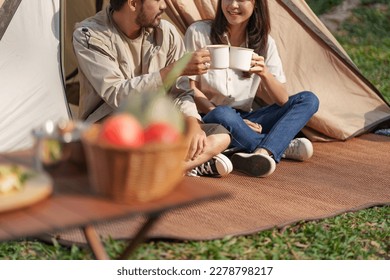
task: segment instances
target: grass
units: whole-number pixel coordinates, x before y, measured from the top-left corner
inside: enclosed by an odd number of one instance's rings
[[[171,260],[177,259],[184,260],[258,259],[279,260],[326,259],[341,260],[356,259],[373,260],[390,258],[389,245],[389,234],[390,230],[388,220],[390,213],[390,207],[376,207],[352,213],[347,213],[320,221],[302,222],[280,229],[267,230],[250,236],[228,237],[218,240],[194,242],[190,241],[181,242],[151,241],[140,246],[132,258],[146,260],[164,259]],[[0,243],[0,259],[92,259],[90,250],[76,247],[66,248],[56,243],[49,245],[36,241],[16,241],[14,242]],[[111,257],[117,256],[125,246],[123,242],[110,239],[104,241],[108,252]]]
[[[390,257],[388,250],[389,225],[386,219],[390,213],[390,207],[380,207],[354,213],[343,214],[337,217],[316,222],[302,222],[295,225],[286,227],[280,230],[276,229],[266,231],[249,236],[233,237],[213,241],[201,242],[190,242],[176,243],[156,242],[142,246],[137,253],[137,258],[148,259],[272,259],[276,260],[283,259],[381,259]]]
[[[328,11],[332,8],[338,5],[343,1],[341,0],[329,0],[325,1],[313,0],[306,0],[307,3],[311,8],[315,14],[319,15],[324,13]]]
[[[139,259],[286,259],[333,259],[337,260],[346,259],[390,259],[389,224],[390,206],[371,208],[352,213],[347,213],[320,221],[302,222],[280,229],[272,229],[248,236],[228,237],[218,240],[194,242],[190,241],[185,242],[151,241],[140,246],[132,258]],[[335,35],[364,75],[382,92],[386,99],[390,102],[390,39],[388,35],[390,28],[390,21],[389,0],[376,1],[370,0],[362,0],[364,6],[354,10],[353,16],[347,21]],[[62,246],[55,242],[51,245],[35,241],[20,240],[19,241],[0,243],[0,259],[92,259],[91,250],[74,246],[68,248]],[[327,1],[309,0],[308,3],[318,15],[334,6],[338,1]],[[110,239],[104,241],[108,252],[111,257],[115,256],[125,247],[123,242]]]

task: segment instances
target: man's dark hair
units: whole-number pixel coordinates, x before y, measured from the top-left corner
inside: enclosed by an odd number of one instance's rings
[[[123,4],[127,2],[127,0],[110,0],[110,5],[112,9],[116,11],[120,10],[123,5]]]
[[[121,9],[122,7],[128,0],[110,0],[110,5],[113,10],[117,11]],[[141,0],[141,3],[145,2],[143,1],[145,0]]]

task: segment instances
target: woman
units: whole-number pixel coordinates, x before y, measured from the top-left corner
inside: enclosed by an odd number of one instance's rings
[[[303,161],[311,157],[313,150],[310,140],[303,138],[294,138],[318,109],[319,101],[313,93],[306,91],[290,96],[285,87],[286,80],[279,55],[274,41],[270,36],[270,18],[267,0],[219,0],[214,21],[204,21],[196,22],[188,28],[185,37],[185,43],[188,51],[199,49],[211,44],[226,44],[254,49],[249,73],[231,69],[211,69],[206,73],[191,78],[191,86],[195,92],[196,103],[205,123],[219,123],[228,129],[232,137],[231,147],[243,151],[233,155],[231,159],[234,169],[256,177],[264,177],[273,173],[281,158],[290,158]],[[251,106],[256,95],[270,105],[253,110]]]

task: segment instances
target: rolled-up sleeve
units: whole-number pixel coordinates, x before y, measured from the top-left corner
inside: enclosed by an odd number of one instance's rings
[[[269,71],[278,81],[282,83],[286,83],[286,77],[283,68],[281,59],[279,55],[277,47],[274,39],[270,36],[268,38],[268,42],[267,57],[265,62],[267,66]]]

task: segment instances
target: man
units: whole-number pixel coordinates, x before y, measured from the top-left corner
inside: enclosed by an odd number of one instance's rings
[[[104,10],[76,25],[73,37],[73,44],[80,71],[80,91],[79,118],[91,122],[101,121],[119,107],[124,100],[139,92],[158,92],[163,86],[169,75],[175,75],[172,70],[179,67],[189,59],[184,70],[176,74],[177,82],[171,87],[170,94],[176,96],[176,102],[183,113],[195,127],[187,158],[185,164],[185,168],[191,175],[224,176],[231,172],[232,165],[229,159],[220,153],[227,148],[230,142],[230,135],[224,128],[218,125],[208,125],[200,124],[200,119],[192,95],[184,93],[190,89],[187,75],[197,75],[207,72],[210,60],[208,51],[202,50],[192,53],[189,58],[184,58],[185,48],[181,37],[173,25],[160,18],[167,6],[164,0],[111,0],[109,6]]]

